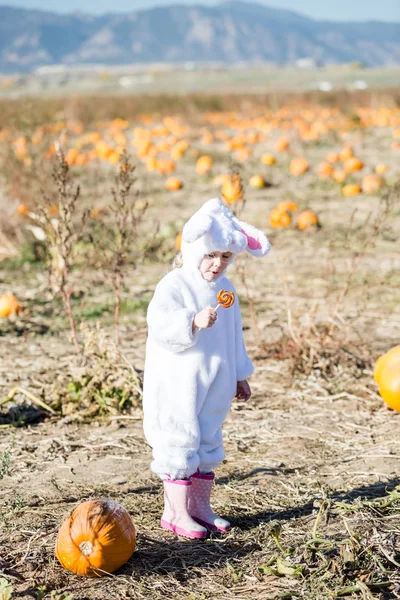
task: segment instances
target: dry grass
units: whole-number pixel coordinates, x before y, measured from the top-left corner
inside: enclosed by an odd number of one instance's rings
[[[226,462],[218,469],[214,505],[235,527],[226,535],[213,534],[204,542],[181,540],[157,527],[162,507],[161,483],[149,474],[150,451],[143,440],[139,389],[146,337],[145,310],[157,281],[167,271],[174,255],[175,233],[202,201],[215,194],[211,180],[194,175],[194,157],[185,157],[180,168],[186,187],[170,196],[163,190],[163,179],[147,173],[139,163],[135,171],[140,198],[150,202],[142,224],[144,234],[159,230],[141,260],[124,263],[124,284],[121,288],[119,352],[113,344],[115,292],[96,251],[102,223],[89,219],[87,232],[77,246],[71,276],[71,308],[76,319],[78,340],[92,360],[82,363],[69,340],[69,322],[61,301],[49,294],[40,243],[22,234],[28,222],[14,215],[15,235],[10,225],[5,235],[23,254],[0,262],[0,291],[14,290],[26,309],[16,320],[0,324],[0,397],[6,399],[11,389],[22,388],[55,410],[53,415],[19,392],[0,408],[0,574],[12,587],[12,598],[95,600],[107,598],[174,598],[181,600],[301,598],[315,600],[343,597],[388,600],[400,598],[400,493],[398,473],[398,415],[384,406],[372,378],[372,366],[378,355],[400,340],[399,274],[400,208],[396,188],[391,196],[343,198],[334,185],[317,179],[313,171],[297,181],[287,175],[287,157],[267,173],[272,185],[264,190],[246,189],[246,202],[240,217],[268,231],[274,249],[266,261],[246,260],[230,273],[239,293],[244,319],[246,343],[257,370],[251,381],[253,397],[247,404],[235,403],[225,426]],[[137,551],[117,574],[97,580],[78,579],[64,570],[54,559],[54,540],[61,520],[76,504],[88,498],[107,496],[120,501],[131,513],[138,529]],[[88,168],[72,171],[81,187],[81,210],[100,206],[107,226],[112,226],[112,211],[106,210],[118,169]],[[371,129],[351,134],[350,140],[371,169],[378,161],[389,164],[388,182],[394,184],[400,175],[397,156],[390,148],[390,132]],[[278,201],[290,198],[317,211],[323,228],[303,234],[294,229],[270,231],[267,214]],[[305,148],[313,166],[343,141],[332,138]],[[241,170],[243,180],[260,169],[258,159],[263,144]],[[34,120],[51,113],[56,105],[44,102]],[[222,150],[216,160],[216,171],[227,168],[228,162]],[[115,116],[105,101],[97,116]],[[21,104],[15,103],[13,119],[20,119]],[[3,184],[5,207],[10,189]]]

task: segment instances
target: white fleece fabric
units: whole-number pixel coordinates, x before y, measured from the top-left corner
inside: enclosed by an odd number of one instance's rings
[[[222,425],[230,409],[232,400],[235,395],[237,382],[247,379],[254,370],[245,348],[239,302],[234,286],[225,276],[225,270],[212,283],[203,278],[198,268],[204,255],[213,251],[232,251],[231,264],[238,253],[245,250],[255,256],[263,256],[270,250],[270,243],[264,233],[237,219],[219,199],[213,198],[207,202],[192,216],[183,229],[182,246],[183,267],[174,269],[159,282],[149,306],[147,315],[148,329],[143,389],[144,433],[153,451],[152,471],[162,478],[181,479],[188,477],[198,470],[208,472],[216,468],[224,458]],[[217,292],[222,289],[235,293],[235,303],[229,308],[219,307],[217,321],[212,327],[192,333],[192,325],[195,315],[208,306],[217,307]]]
[[[244,380],[252,374],[254,369],[245,349],[239,303],[234,287],[225,276],[214,282],[208,282],[202,278],[200,271],[176,269],[166,275],[158,284],[148,310],[148,322],[149,332],[147,341],[143,399],[144,411],[144,433],[153,451],[152,471],[162,478],[182,479],[191,475],[198,469],[203,472],[209,472],[218,466],[224,458],[224,452],[221,427],[230,409],[232,400],[235,395],[237,381]],[[192,323],[195,315],[208,305],[217,306],[217,294],[220,289],[235,292],[235,303],[231,308],[218,308],[218,319],[213,327],[202,330],[195,336],[192,332]]]

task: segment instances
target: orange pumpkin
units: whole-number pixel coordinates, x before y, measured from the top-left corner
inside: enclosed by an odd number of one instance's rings
[[[278,152],[282,152],[288,149],[289,145],[289,141],[287,138],[283,137],[278,139],[275,145],[275,150]]]
[[[249,186],[255,189],[261,189],[265,187],[266,186],[266,182],[262,176],[260,175],[253,175],[249,180]]]
[[[182,233],[178,233],[180,234],[177,234],[175,241],[176,250],[179,251],[181,250],[182,237]]]
[[[355,157],[352,157],[344,161],[344,168],[347,173],[354,172],[360,170],[362,170],[364,166],[364,163],[359,159]]]
[[[232,204],[237,202],[242,199],[243,195],[243,190],[241,178],[238,174],[234,174],[224,181],[221,191],[222,195],[224,199],[228,204]]]
[[[332,165],[328,162],[322,162],[318,167],[318,176],[321,178],[327,179],[327,178],[331,177],[334,171],[334,169]]]
[[[275,164],[276,160],[276,159],[272,154],[268,153],[263,153],[260,158],[260,162],[265,165],[271,165]]]
[[[279,208],[275,207],[271,212],[269,218],[269,223],[272,228],[284,228],[289,226],[291,222],[291,217],[290,213]]]
[[[297,222],[296,224],[298,229],[304,231],[312,227],[318,227],[319,223],[318,219],[316,215],[313,211],[309,210],[305,210],[300,213],[297,218]]]
[[[335,169],[332,174],[332,179],[337,182],[340,183],[344,182],[346,178],[346,172],[342,169]]]
[[[206,174],[211,168],[213,164],[213,161],[211,157],[207,155],[204,155],[199,157],[196,163],[196,172],[199,174]]]
[[[290,213],[297,212],[298,209],[298,205],[293,201],[288,200],[286,201],[279,202],[276,208]]]
[[[381,163],[377,165],[376,164],[375,171],[378,174],[382,174],[388,171],[388,167],[384,164]]]
[[[385,367],[386,363],[399,357],[400,357],[400,344],[391,349],[383,355],[378,358],[375,363],[373,372],[374,378],[377,384],[380,385],[381,377],[384,366]]]
[[[20,203],[17,208],[16,211],[19,215],[24,216],[26,216],[27,215],[29,211],[28,207],[25,204],[21,203]]]
[[[352,196],[357,195],[361,193],[361,189],[358,185],[354,184],[347,184],[349,185],[345,185],[342,189],[342,194],[345,196]]]
[[[305,172],[309,170],[309,164],[307,160],[305,158],[301,157],[296,157],[291,160],[290,165],[290,173],[295,176],[300,176],[304,174]]]
[[[379,391],[381,396],[388,406],[394,410],[400,411],[400,344],[390,350],[385,354],[378,358],[374,367],[374,378],[379,387]]]
[[[362,191],[368,194],[375,194],[383,187],[384,183],[383,178],[375,174],[370,174],[372,175],[367,175],[362,179],[361,186]]]
[[[339,154],[332,152],[327,155],[326,160],[330,163],[337,163],[339,160],[340,159]]]
[[[354,156],[354,154],[352,148],[348,147],[344,147],[339,153],[339,156],[340,160],[344,161]]]
[[[165,184],[166,188],[170,191],[173,191],[181,189],[183,187],[183,183],[179,178],[172,176],[166,180]]]
[[[62,566],[78,575],[90,577],[94,577],[114,572],[124,564],[133,554],[136,542],[136,530],[132,519],[125,508],[113,500],[107,499],[101,499],[84,502],[77,506],[65,520],[59,530],[56,542],[55,553]]]
[[[72,165],[75,164],[76,158],[78,157],[79,153],[78,149],[76,148],[70,148],[65,155],[65,161],[68,165]]]
[[[4,293],[0,298],[0,318],[6,318],[18,314],[21,308],[19,303],[17,299],[13,294],[9,293]]]

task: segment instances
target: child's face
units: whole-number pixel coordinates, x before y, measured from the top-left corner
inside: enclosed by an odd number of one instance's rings
[[[232,252],[222,252],[216,251],[209,254],[205,254],[199,266],[199,269],[202,275],[203,279],[208,281],[212,281],[216,279],[226,268],[229,261],[232,255]]]

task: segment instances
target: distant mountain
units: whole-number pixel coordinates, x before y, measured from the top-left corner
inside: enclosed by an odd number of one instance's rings
[[[297,59],[307,57],[323,63],[342,63],[360,61],[369,66],[400,64],[400,23],[367,22],[349,23],[314,20],[293,12],[239,1],[227,1],[215,7],[179,5],[147,9],[123,14],[107,14],[96,16],[80,13],[66,15],[0,6],[0,72],[6,73],[30,71],[38,66],[60,64],[71,65],[98,64],[109,65],[158,62],[217,61],[232,63],[243,61],[258,61],[274,63],[292,63]]]

